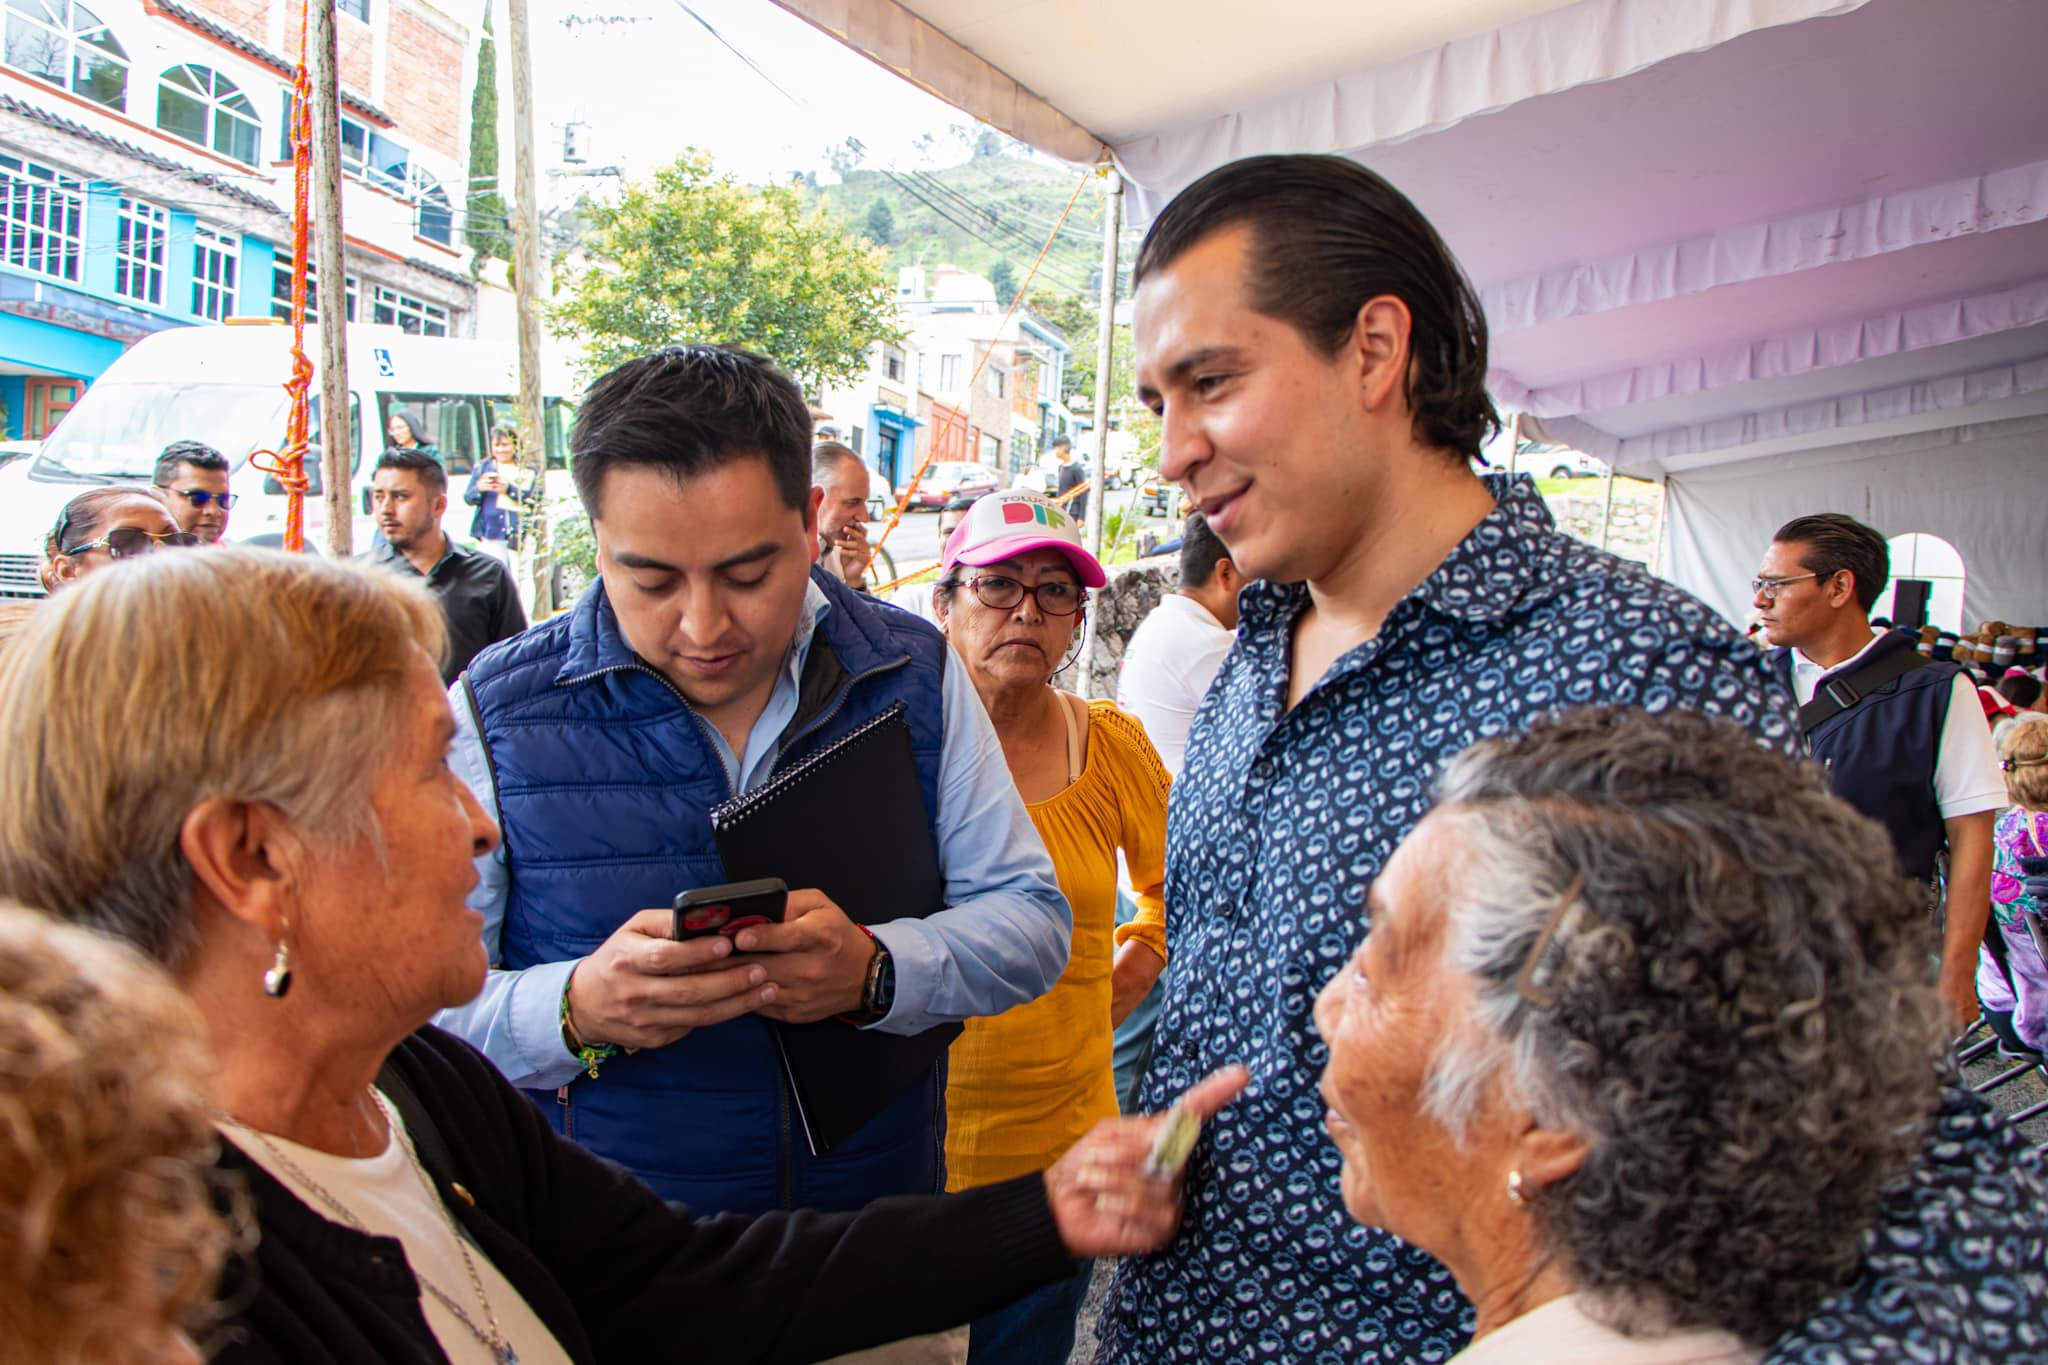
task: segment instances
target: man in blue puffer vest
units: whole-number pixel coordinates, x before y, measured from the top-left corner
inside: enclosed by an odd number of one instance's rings
[[[889,1034],[1001,1011],[1046,992],[1067,964],[1071,916],[971,682],[932,626],[818,573],[809,411],[796,385],[761,357],[719,347],[671,347],[612,370],[588,391],[574,430],[572,471],[597,539],[599,579],[569,612],[481,654],[451,691],[459,727],[451,761],[505,832],[472,897],[494,968],[481,998],[439,1021],[477,1045],[571,1137],[701,1213],[856,1208],[879,1196],[943,1190],[944,1079],[939,1068],[824,1158],[812,1158],[794,1121],[768,1020],[807,1022],[848,1015]],[[671,941],[669,904],[679,891],[724,881],[706,812],[903,701],[945,884],[947,910],[861,929],[818,891],[792,888],[785,924],[747,931],[761,940],[736,966],[725,938]]]
[[[1989,915],[1993,822],[2007,795],[1973,685],[1956,665],[1920,660],[1916,638],[1898,630],[1873,631],[1868,617],[1889,579],[1889,545],[1877,531],[1845,515],[1829,513],[1797,518],[1778,529],[1751,585],[1773,671],[1802,708],[1801,726],[1812,755],[1827,766],[1832,791],[1889,831],[1904,874],[1933,886],[1942,849],[1949,854],[1940,990],[1960,1028],[1978,1015],[1975,973]],[[1818,695],[1835,697],[1816,714],[1807,709]],[[1890,659],[1889,677],[1865,671]]]

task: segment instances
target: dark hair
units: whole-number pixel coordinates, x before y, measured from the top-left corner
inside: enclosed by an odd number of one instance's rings
[[[1774,542],[1801,546],[1799,561],[1805,570],[1818,575],[1820,581],[1845,570],[1853,575],[1855,597],[1864,611],[1869,613],[1889,580],[1889,550],[1885,538],[1872,528],[1843,514],[1827,513],[1798,517],[1780,527],[1773,536]]]
[[[76,495],[64,505],[45,541],[45,555],[53,559],[95,539],[110,512],[124,500],[138,498],[155,502],[170,512],[168,501],[157,488],[136,484],[116,484],[90,489]]]
[[[1998,694],[2018,709],[2025,710],[2034,706],[2040,698],[2044,689],[2044,682],[2025,673],[2010,673],[1998,681],[1997,688]]]
[[[1208,526],[1205,517],[1199,512],[1190,512],[1184,520],[1183,540],[1179,558],[1181,588],[1204,587],[1212,580],[1217,564],[1231,556],[1228,548]]]
[[[432,443],[419,418],[408,409],[395,409],[387,417],[386,426],[394,418],[402,422],[406,427],[414,442],[419,445],[431,447]]]
[[[489,436],[494,441],[501,436],[509,440],[516,446],[519,442],[519,434],[516,425],[506,422],[500,422],[493,425]]]
[[[445,495],[447,487],[447,473],[438,458],[417,447],[409,448],[393,446],[385,449],[374,466],[373,472],[389,469],[415,473],[424,485],[435,494]]]
[[[808,407],[797,385],[765,357],[735,348],[694,344],[666,347],[621,365],[597,380],[584,395],[572,437],[572,474],[586,513],[597,518],[605,476],[615,467],[635,466],[659,469],[679,483],[740,458],[763,458],[785,505],[800,512],[808,507],[812,426]]]
[[[1135,265],[1134,284],[1165,268],[1200,241],[1225,228],[1244,225],[1253,233],[1247,280],[1253,309],[1291,324],[1318,351],[1332,356],[1352,334],[1362,306],[1376,296],[1400,298],[1411,314],[1410,367],[1405,392],[1418,440],[1465,458],[1477,456],[1484,440],[1501,425],[1486,387],[1488,331],[1478,297],[1441,237],[1409,200],[1380,176],[1345,157],[1317,155],[1276,155],[1247,158],[1213,170],[1175,197],[1149,230]]]
[[[1072,445],[1071,437],[1062,433],[1053,437],[1050,443],[1050,447],[1055,449],[1063,447],[1071,449]]]
[[[176,440],[164,447],[155,464],[153,483],[159,487],[169,487],[177,465],[183,463],[200,469],[226,471],[230,468],[229,462],[216,448],[195,440]]]
[[[811,482],[814,487],[821,487],[835,479],[842,464],[847,461],[865,465],[860,456],[849,447],[837,441],[822,441],[812,449]]]

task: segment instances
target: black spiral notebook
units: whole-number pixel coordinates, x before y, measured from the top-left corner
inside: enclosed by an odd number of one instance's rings
[[[899,702],[844,737],[760,787],[713,808],[710,820],[728,881],[777,876],[793,890],[817,888],[862,925],[927,916],[946,908],[931,819],[922,794],[903,703]],[[801,1025],[774,1024],[784,1068],[811,1152],[821,1156],[851,1136],[933,1068],[962,1029],[953,1023],[908,1036],[861,1030],[835,1019]]]

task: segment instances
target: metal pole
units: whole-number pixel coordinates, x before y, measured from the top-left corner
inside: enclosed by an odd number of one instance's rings
[[[1107,514],[1105,486],[1107,465],[1106,448],[1109,431],[1110,397],[1113,381],[1113,349],[1122,191],[1120,174],[1112,167],[1105,167],[1105,207],[1094,413],[1095,438],[1088,498],[1092,512],[1087,529],[1089,547],[1098,560],[1103,555],[1103,530]]]
[[[1615,477],[1613,465],[1609,462],[1606,466],[1603,513],[1599,546],[1604,550],[1609,548],[1611,525],[1614,502],[1614,483]]]
[[[511,105],[513,113],[515,206],[510,220],[514,244],[521,463],[529,470],[530,485],[538,493],[522,511],[527,523],[522,544],[533,589],[531,617],[538,621],[554,611],[544,496],[546,456],[541,377],[540,289],[542,270],[532,108],[530,44],[526,0],[506,0],[511,71]]]
[[[333,2],[315,4],[310,58],[314,106],[312,211],[314,223],[313,271],[320,313],[321,470],[328,556],[345,560],[353,555],[352,483],[357,432],[351,420],[345,334],[347,318],[341,192],[338,42]]]

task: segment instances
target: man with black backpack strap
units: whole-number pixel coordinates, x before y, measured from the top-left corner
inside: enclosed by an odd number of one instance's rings
[[[1940,989],[1961,1024],[1979,1014],[1973,976],[1988,917],[1993,823],[2007,796],[1973,685],[1958,667],[1922,657],[1914,636],[1899,630],[1873,631],[1868,617],[1889,578],[1889,548],[1880,533],[1845,515],[1829,513],[1798,518],[1779,528],[1751,585],[1774,672],[1800,703],[1800,725],[1812,754],[1827,766],[1833,792],[1888,828],[1905,874],[1934,885],[1940,853],[1949,854]]]

